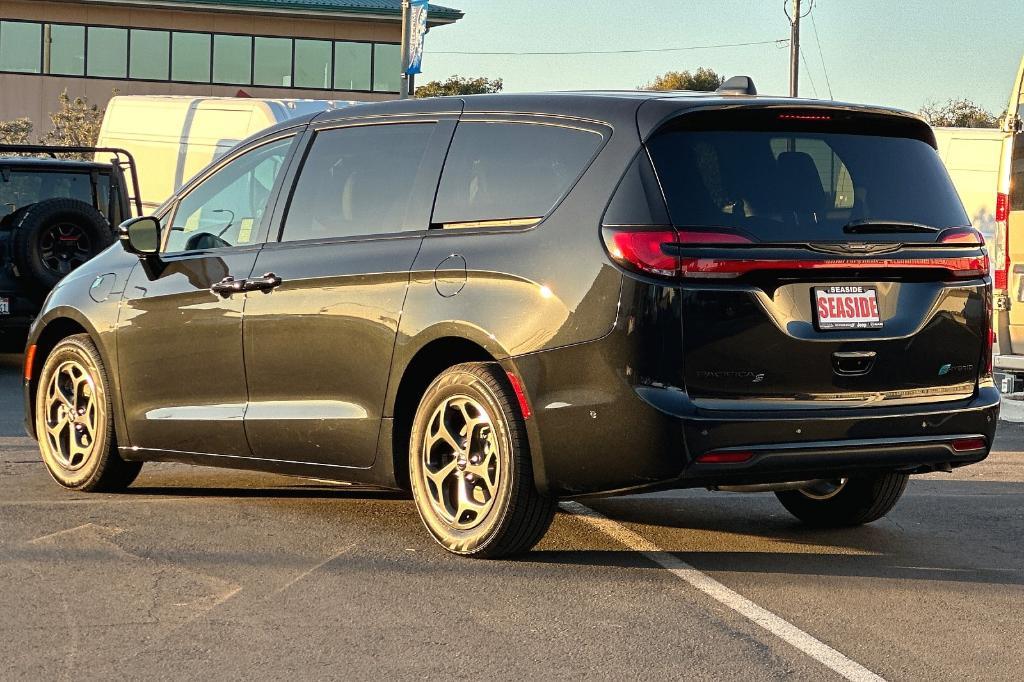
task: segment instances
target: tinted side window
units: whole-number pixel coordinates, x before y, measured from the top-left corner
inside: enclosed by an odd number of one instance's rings
[[[432,122],[350,127],[318,132],[303,166],[285,220],[282,241],[291,241],[382,234],[402,231],[406,221],[406,211],[419,169],[436,126]]]
[[[544,217],[569,190],[600,146],[602,138],[599,134],[583,130],[540,124],[464,122],[459,124],[443,172],[433,218],[434,223],[452,223]]]
[[[260,146],[237,157],[206,178],[181,200],[176,210],[164,250],[170,252],[201,250],[242,245],[252,242],[257,235],[261,220],[265,212],[277,177],[283,165],[293,138],[286,138]]]

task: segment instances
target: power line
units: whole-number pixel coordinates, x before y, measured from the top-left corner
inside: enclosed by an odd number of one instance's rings
[[[481,56],[493,55],[498,56],[550,56],[583,55],[629,54],[648,53],[661,53],[683,51],[750,46],[774,44],[781,47],[788,43],[789,39],[780,39],[749,42],[716,44],[666,48],[638,49],[595,51],[534,51],[518,52],[488,51],[440,51],[430,50],[430,54],[464,55]]]
[[[813,91],[816,98],[818,97],[815,83],[807,62],[805,54],[803,50],[800,50],[800,57],[803,61],[806,73],[811,85]]]
[[[814,16],[811,15],[812,28],[814,32],[816,42],[818,47],[819,55],[830,99],[834,100],[827,71],[827,68],[823,58],[823,54]]]

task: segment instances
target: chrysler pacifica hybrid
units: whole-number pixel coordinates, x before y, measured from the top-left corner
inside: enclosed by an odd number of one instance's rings
[[[581,93],[477,96],[371,104],[290,121],[249,139],[195,177],[156,213],[123,224],[121,242],[69,275],[51,295],[31,331],[25,365],[26,422],[55,481],[74,490],[117,490],[130,484],[146,460],[166,460],[268,471],[409,490],[429,534],[452,553],[492,557],[527,550],[546,532],[558,499],[660,488],[774,491],[788,511],[808,524],[839,526],[871,522],[891,510],[912,474],[948,470],[983,459],[990,449],[1000,402],[991,378],[989,259],[937,156],[930,127],[913,114],[873,107],[757,96],[742,77],[715,93]]]

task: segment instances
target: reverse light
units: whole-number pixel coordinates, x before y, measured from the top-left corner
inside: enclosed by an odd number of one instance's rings
[[[1008,286],[1008,274],[1010,267],[1010,258],[1008,221],[1009,209],[1009,199],[1007,193],[997,193],[995,217],[996,221],[994,246],[993,250],[994,270],[994,289],[999,290],[1005,290]]]
[[[751,459],[754,453],[751,451],[713,451],[697,456],[696,461],[700,463],[714,463],[718,464],[733,463],[742,463]]]

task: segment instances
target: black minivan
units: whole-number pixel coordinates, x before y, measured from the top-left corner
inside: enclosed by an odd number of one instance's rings
[[[439,544],[458,554],[494,557],[527,550],[546,532],[559,498],[686,487],[775,492],[788,510],[809,524],[836,526],[869,523],[892,509],[911,474],[947,470],[984,459],[991,447],[1000,401],[991,377],[989,258],[936,153],[933,132],[917,115],[874,107],[756,96],[742,77],[715,93],[573,93],[492,95],[369,104],[291,121],[251,138],[199,174],[153,216],[125,222],[120,242],[61,281],[31,331],[25,365],[27,424],[55,481],[75,490],[113,490],[129,485],[146,460],[167,460],[277,472],[410,490],[426,527]]]

